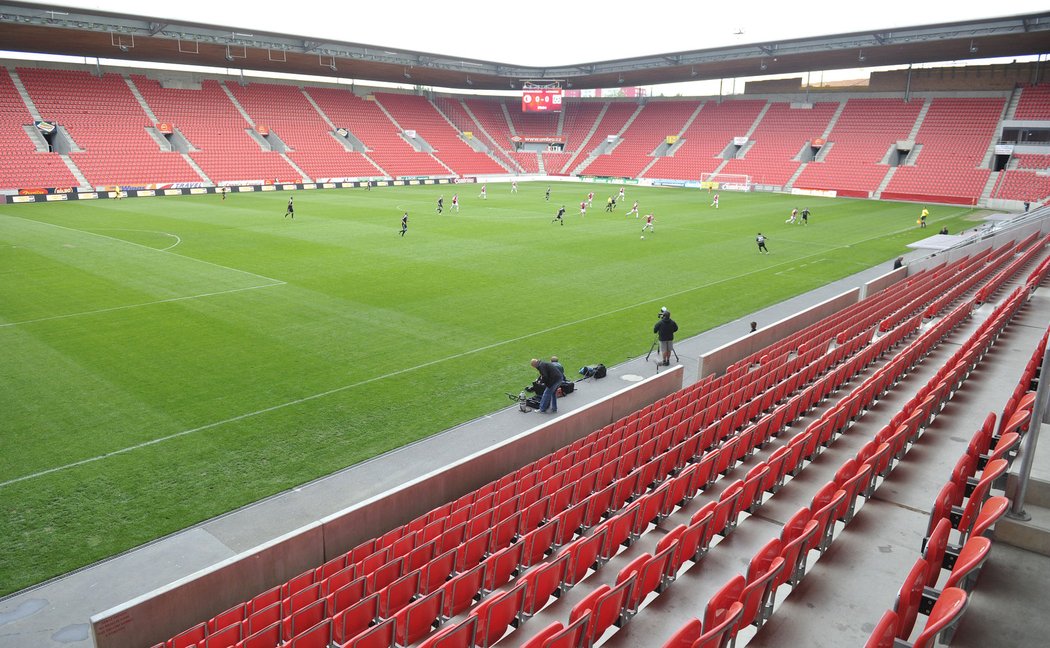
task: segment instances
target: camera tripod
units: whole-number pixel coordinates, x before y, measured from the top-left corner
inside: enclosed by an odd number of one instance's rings
[[[653,341],[648,353],[645,358],[646,361],[648,361],[651,355],[657,348],[659,344],[658,338]],[[674,356],[676,362],[680,364],[680,360],[675,349],[672,342],[671,348],[671,352]],[[658,367],[660,364],[658,361]]]

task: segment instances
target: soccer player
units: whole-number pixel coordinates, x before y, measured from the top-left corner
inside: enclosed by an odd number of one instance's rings
[[[517,193],[518,191],[518,187],[517,182],[516,180],[512,180],[511,188],[511,192],[513,193]]]
[[[717,210],[719,206],[719,195],[720,194],[716,193],[713,196],[713,200],[710,206],[714,206]]]
[[[926,221],[929,214],[928,209],[924,206],[921,212],[919,222],[920,228],[926,228]]]
[[[613,206],[613,198],[611,195],[607,200],[607,204],[605,210],[607,212],[612,212]]]
[[[286,210],[285,217],[291,216],[294,221],[294,207],[293,202],[294,196],[289,198]]]
[[[458,193],[455,193],[452,198],[452,209],[454,209],[458,214],[459,212]]]
[[[639,219],[639,207],[637,199],[633,204],[631,210],[625,214],[625,217],[634,214]]]
[[[587,202],[585,201],[581,201],[580,206],[580,212],[581,216],[585,216],[586,214],[587,206]]]
[[[545,194],[545,200],[549,202],[551,190],[550,186],[547,186]]]
[[[758,252],[768,254],[769,252],[765,245],[766,238],[759,232],[756,237],[756,241],[758,248]]]
[[[641,231],[644,233],[647,229],[652,233],[654,232],[653,225],[654,218],[654,214],[650,213],[646,215],[645,223],[643,226]]]
[[[481,188],[481,193],[480,191],[479,197],[487,200],[487,185],[483,184]]]
[[[801,214],[802,224],[808,225],[808,219],[810,212],[807,207],[802,210]]]
[[[625,198],[625,190],[623,186],[619,187],[618,200],[623,201]]]
[[[408,227],[408,214],[409,213],[405,212],[401,220],[401,226],[400,235],[403,237],[407,231]]]
[[[786,223],[793,224],[797,222],[798,212],[797,207],[792,209],[789,219],[784,222]]]
[[[436,210],[438,214],[442,214],[443,212],[443,196],[440,196],[437,201],[437,205]]]
[[[222,195],[222,201],[226,201],[227,188],[223,186],[220,190],[220,191]]]
[[[588,206],[591,206],[593,201],[594,193],[593,191],[592,191],[588,193],[587,200]]]
[[[563,217],[565,212],[565,207],[563,204],[558,211],[555,217],[552,221],[552,223],[559,220],[561,225],[564,225]]]

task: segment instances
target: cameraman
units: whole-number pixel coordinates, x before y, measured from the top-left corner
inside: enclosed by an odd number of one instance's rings
[[[541,396],[539,412],[546,413],[549,408],[552,413],[557,413],[557,396],[556,392],[564,380],[564,374],[555,364],[533,358],[529,364],[538,371],[545,388]]]
[[[678,325],[671,319],[669,311],[664,306],[660,312],[658,320],[653,328],[653,332],[657,334],[660,345],[660,350],[663,359],[662,366],[669,366],[669,360],[673,347],[674,334],[678,329]]]

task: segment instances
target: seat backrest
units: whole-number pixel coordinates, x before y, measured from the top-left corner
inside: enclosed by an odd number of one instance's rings
[[[961,501],[961,497],[958,494],[958,486],[948,481],[939,492],[935,499],[931,512],[926,535],[930,535],[938,520],[942,518],[949,518],[953,504],[957,499]]]
[[[863,648],[894,648],[894,643],[898,621],[896,613],[891,610],[887,610],[876,625],[872,633]]]
[[[461,622],[444,628],[420,644],[419,648],[474,648],[474,642],[477,625],[477,617],[470,616]]]
[[[367,629],[379,619],[379,594],[372,594],[337,612],[333,616],[333,633],[335,641],[339,643],[344,643],[353,637]]]
[[[587,634],[591,616],[590,614],[585,614],[551,636],[542,644],[542,648],[578,648],[582,645]]]
[[[952,525],[947,518],[941,518],[936,524],[927,541],[923,556],[928,564],[928,578],[926,583],[927,587],[934,587],[940,575]]]
[[[784,525],[780,538],[786,544],[799,535],[810,520],[812,516],[809,507],[802,507],[792,515]]]
[[[701,636],[702,626],[701,621],[697,618],[692,618],[680,627],[667,641],[662,644],[661,648],[692,648],[693,644]]]
[[[481,591],[485,574],[485,564],[480,564],[469,570],[458,574],[446,583],[443,587],[445,593],[443,614],[447,619],[460,614],[472,605],[474,597]]]
[[[523,610],[526,615],[531,615],[540,610],[559,589],[564,578],[565,571],[569,561],[569,555],[564,555],[552,561],[537,565],[521,576],[519,580],[527,585],[527,595]]]
[[[775,579],[784,567],[785,560],[778,555],[763,573],[754,580],[749,580],[742,593],[740,601],[744,605],[739,625],[744,626],[755,623],[761,614],[762,610],[768,603],[769,597],[773,591],[772,587]]]
[[[692,648],[725,648],[736,633],[737,625],[743,610],[743,604],[738,601],[731,604],[714,624],[704,623],[704,633],[693,643]]]
[[[346,648],[391,648],[395,643],[395,620],[392,618],[380,622],[374,626],[353,638],[346,644]]]
[[[565,629],[565,627],[561,622],[555,621],[541,630],[522,645],[521,648],[544,648],[548,641]],[[421,648],[430,648],[426,646],[421,646]],[[472,643],[469,648],[473,647]]]
[[[967,591],[970,591],[970,584],[989,555],[991,542],[988,538],[977,536],[969,539],[960,551],[953,568],[945,584],[945,588],[952,587],[959,587]]]
[[[923,589],[928,578],[928,565],[924,558],[919,558],[909,572],[899,591],[894,610],[898,617],[897,637],[906,641],[911,634],[920,605]]]
[[[782,542],[777,538],[772,538],[757,551],[754,556],[750,559],[745,578],[747,582],[751,582],[762,577],[768,570],[773,561],[777,558],[781,556],[783,548]]]
[[[961,589],[952,587],[943,590],[934,605],[923,629],[913,643],[913,648],[926,648],[934,645],[934,639],[940,632],[959,619],[967,607],[968,600],[966,592]]]
[[[281,623],[278,621],[253,633],[247,637],[239,644],[239,648],[270,648],[281,643]]]
[[[494,644],[505,634],[507,629],[513,621],[519,617],[525,601],[526,587],[523,583],[507,592],[496,593],[484,600],[470,615],[478,617],[479,621],[475,637],[475,645],[479,648],[486,648]],[[401,645],[409,645],[413,641],[409,641]]]
[[[434,623],[441,618],[445,592],[439,589],[412,602],[396,613],[396,630],[397,640],[400,645],[409,645],[420,640],[429,633]]]
[[[324,619],[304,632],[297,633],[292,639],[290,643],[290,648],[329,648],[332,634],[332,624],[330,619]]]
[[[738,574],[731,579],[711,597],[705,609],[703,625],[706,628],[719,624],[730,609],[733,603],[739,602],[746,584],[744,576]]]
[[[1000,518],[1005,514],[1009,505],[1009,499],[1003,496],[996,496],[988,499],[982,507],[974,523],[970,533],[970,537],[983,536],[996,522]]]

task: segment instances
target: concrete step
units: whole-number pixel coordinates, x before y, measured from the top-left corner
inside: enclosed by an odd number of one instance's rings
[[[1030,519],[1025,520],[1015,519],[1007,515],[1002,518],[997,522],[995,530],[995,540],[1022,549],[1045,556],[1050,556],[1050,508],[1032,504],[1031,501],[1026,501],[1023,510]]]

